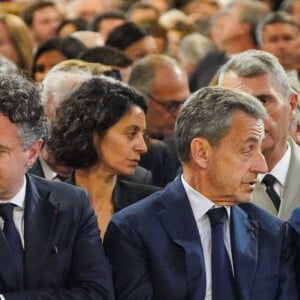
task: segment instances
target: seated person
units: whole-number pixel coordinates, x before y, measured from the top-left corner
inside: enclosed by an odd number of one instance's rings
[[[260,300],[297,299],[297,294],[294,268],[294,253],[289,226],[281,220],[252,203],[249,203],[258,174],[267,172],[267,165],[260,149],[265,136],[263,119],[267,118],[267,114],[262,104],[254,97],[244,93],[222,88],[203,88],[189,97],[184,105],[176,121],[176,135],[178,155],[183,167],[183,173],[162,190],[118,212],[112,217],[105,234],[104,247],[112,265],[116,299],[189,299],[240,300],[253,299]]]
[[[57,161],[75,169],[73,176],[68,182],[86,189],[89,194],[98,219],[99,226],[103,233],[111,217],[115,212],[133,203],[158,190],[158,187],[120,180],[118,175],[133,175],[138,164],[142,153],[146,152],[147,148],[144,138],[146,128],[145,117],[146,105],[143,97],[123,83],[113,79],[102,76],[85,81],[69,98],[61,102],[56,111],[56,115],[52,127],[51,135],[48,145],[51,153]]]
[[[0,299],[75,299],[79,300],[98,299],[114,299],[114,295],[111,277],[111,269],[104,254],[96,217],[86,192],[76,187],[62,183],[47,181],[38,177],[26,174],[26,170],[30,167],[38,156],[42,144],[48,132],[48,123],[40,99],[39,88],[25,75],[0,73],[0,145],[1,150],[0,179],[0,251],[1,255],[0,266]]]

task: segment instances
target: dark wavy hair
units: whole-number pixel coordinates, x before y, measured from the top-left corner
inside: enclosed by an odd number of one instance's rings
[[[61,103],[56,112],[56,118],[53,124],[48,145],[49,150],[57,161],[75,169],[88,168],[94,165],[100,159],[93,143],[93,134],[96,132],[101,138],[105,135],[107,131],[125,115],[130,111],[131,107],[135,105],[141,107],[146,114],[146,106],[144,97],[131,88],[126,84],[104,76],[100,76],[86,81],[67,99]]]

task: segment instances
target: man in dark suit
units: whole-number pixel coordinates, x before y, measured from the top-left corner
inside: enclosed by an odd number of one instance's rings
[[[39,153],[43,140],[47,133],[47,123],[40,100],[38,90],[34,83],[23,75],[19,74],[8,75],[3,73],[0,77],[0,222],[0,299],[12,300],[35,299],[114,299],[111,275],[111,270],[104,253],[100,238],[95,215],[85,191],[67,184],[47,181],[41,178],[26,174],[26,170],[33,164]]]
[[[204,88],[191,95],[183,106],[176,123],[176,133],[178,154],[183,166],[183,173],[162,190],[125,209],[114,215],[105,234],[104,247],[113,267],[113,277],[115,285],[116,297],[120,299],[143,299],[246,300],[297,299],[295,276],[293,268],[294,256],[288,225],[269,213],[249,202],[253,191],[258,173],[267,172],[267,166],[261,151],[261,145],[264,138],[264,127],[263,120],[266,116],[266,111],[260,102],[250,95],[221,88]],[[223,215],[213,219],[216,212]],[[222,257],[222,263],[215,262]]]

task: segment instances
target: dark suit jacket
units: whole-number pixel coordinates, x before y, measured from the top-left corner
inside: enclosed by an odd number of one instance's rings
[[[152,184],[156,186],[164,187],[164,186],[175,178],[175,170],[172,158],[170,155],[168,147],[163,141],[151,138],[148,147],[148,151],[141,155],[140,165],[147,169],[151,171],[152,175]]]
[[[117,212],[122,209],[138,201],[143,199],[152,194],[160,190],[161,190],[161,188],[156,186],[140,184],[123,180],[117,180],[117,183],[114,189],[113,193],[114,211]]]
[[[121,178],[125,180],[141,184],[149,184],[149,185],[153,184],[153,176],[151,171],[141,166],[137,166],[133,175],[123,176],[118,176]]]
[[[211,51],[198,63],[194,71],[191,75],[189,81],[190,88],[191,92],[193,92],[203,87],[208,86],[210,82],[214,77],[217,73],[221,66],[225,64],[229,59],[229,57],[225,52],[219,51]]]
[[[294,210],[289,221],[293,230],[293,236],[294,244],[296,251],[295,267],[297,284],[299,298],[300,300],[300,207],[299,207],[295,209]]]
[[[113,191],[113,199],[114,213],[148,196],[161,189],[160,187],[149,185],[141,184],[124,180],[117,179],[116,185]],[[74,172],[73,175],[65,182],[74,185],[76,185],[74,177]]]
[[[205,296],[206,285],[204,261],[200,238],[194,216],[180,178],[178,177],[164,189],[114,215],[107,229],[104,240],[104,247],[112,265],[116,296],[119,299],[178,299],[203,300]],[[251,203],[233,207],[231,211],[231,243],[235,278],[237,286],[238,300],[276,300],[297,299],[296,292],[295,277],[293,269],[294,253],[291,247],[291,240],[287,224]]]
[[[40,160],[39,156],[38,158],[28,171],[28,172],[37,176],[45,178],[45,174],[44,174],[42,166]]]
[[[17,288],[14,279],[12,268],[13,259],[10,255],[2,230],[0,230],[0,294],[4,294],[6,300],[45,299],[76,299],[80,300],[87,299],[114,299],[110,267],[105,256],[99,235],[96,217],[90,205],[86,192],[78,188],[63,183],[51,182],[35,176],[27,175],[27,180],[25,204],[24,219],[25,259],[25,285],[23,289]]]

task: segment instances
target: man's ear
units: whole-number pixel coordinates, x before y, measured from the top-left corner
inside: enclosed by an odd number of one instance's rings
[[[300,121],[298,121],[296,125],[296,129],[295,138],[296,143],[300,146]]]
[[[290,107],[291,105],[290,120],[292,120],[295,116],[295,112],[297,108],[298,100],[298,94],[296,93],[292,93],[292,94],[289,99]]]
[[[27,168],[31,167],[38,157],[39,154],[44,143],[42,139],[38,139],[33,145],[31,145],[27,151],[28,151],[28,157],[26,165]]]
[[[202,168],[206,168],[209,161],[209,155],[211,146],[207,140],[207,139],[200,137],[196,138],[194,138],[191,143],[190,151],[191,151],[190,155],[192,160],[199,166]]]

